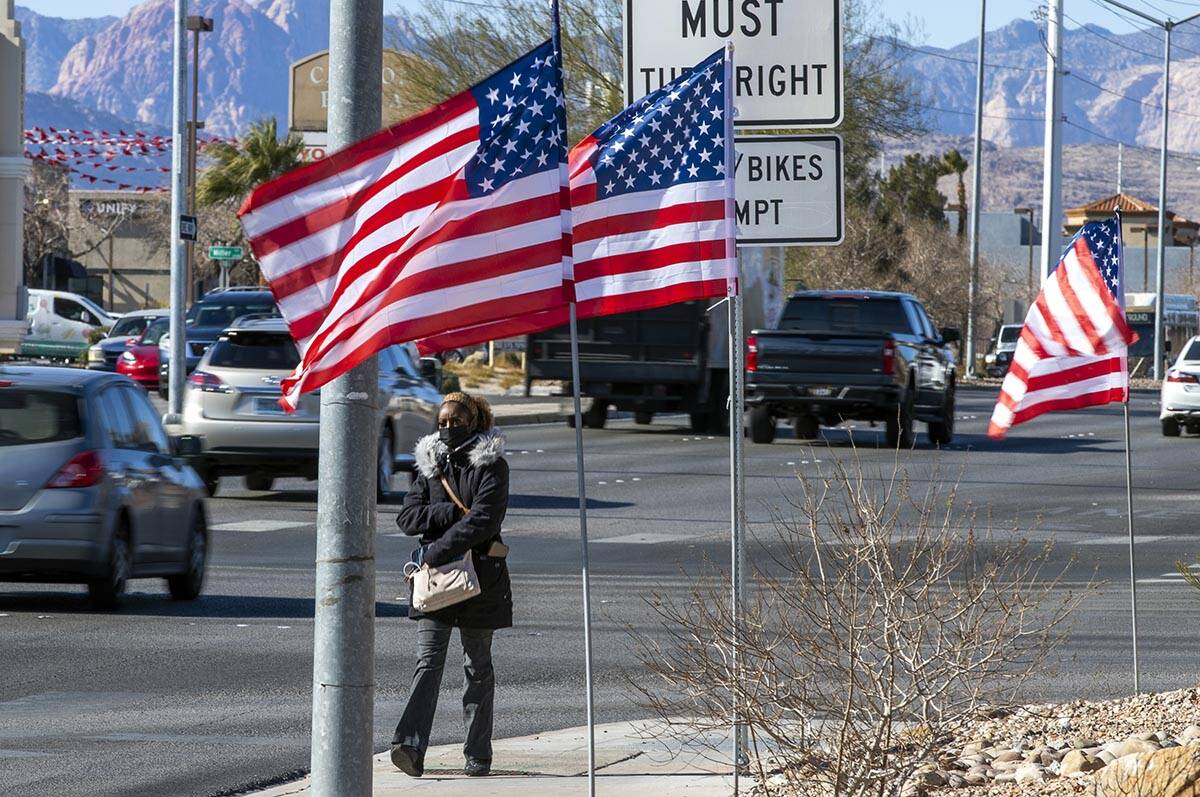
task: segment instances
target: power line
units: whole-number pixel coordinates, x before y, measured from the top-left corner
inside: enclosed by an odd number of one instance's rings
[[[982,117],[992,119],[1002,119],[1012,121],[1041,122],[1045,121],[1043,117],[1019,117],[984,113]],[[918,107],[945,113],[966,116],[974,116],[974,112],[949,109],[922,103],[913,103]]]
[[[976,59],[953,56],[946,53],[932,51],[913,46],[895,39],[866,34],[866,38],[906,49],[919,54],[936,57],[967,64],[976,65]],[[1036,73],[1044,73],[1046,69],[1008,64],[984,62],[984,66],[988,68],[1004,69]]]

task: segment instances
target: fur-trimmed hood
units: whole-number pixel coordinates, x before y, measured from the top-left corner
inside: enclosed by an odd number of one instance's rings
[[[417,467],[420,473],[428,479],[437,478],[440,473],[439,463],[449,456],[449,449],[440,439],[437,432],[421,438],[418,442],[414,452]],[[478,434],[469,452],[469,462],[471,467],[480,467],[490,465],[505,455],[505,438],[497,428]]]

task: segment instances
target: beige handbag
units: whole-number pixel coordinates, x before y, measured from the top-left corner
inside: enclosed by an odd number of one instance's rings
[[[432,612],[466,600],[480,594],[481,589],[474,565],[472,551],[468,550],[460,560],[438,567],[408,561],[404,567],[404,576],[411,581],[412,589],[411,607],[423,613]],[[446,479],[442,477],[442,485],[453,502],[465,513],[470,512],[455,493]]]

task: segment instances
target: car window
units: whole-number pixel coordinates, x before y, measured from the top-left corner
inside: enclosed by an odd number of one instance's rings
[[[9,386],[0,388],[0,447],[53,442],[73,439],[83,436],[77,397],[69,393]]]
[[[136,337],[141,335],[147,328],[154,319],[150,316],[132,316],[118,319],[109,332],[109,336],[114,337]]]
[[[405,346],[397,346],[391,347],[397,363],[397,367],[402,369],[407,376],[417,379],[421,378],[420,373],[414,365],[411,357]]]
[[[999,338],[1001,343],[1015,343],[1019,338],[1021,330],[1021,326],[1005,326],[1001,328]]]
[[[1193,361],[1200,360],[1200,340],[1191,341],[1180,358],[1180,360],[1189,361]]]
[[[377,364],[380,375],[386,376],[393,372],[397,368],[393,347],[387,347],[377,352]]]
[[[938,335],[928,315],[922,305],[918,302],[910,302],[917,319],[917,328],[927,338],[931,340],[937,339]]]
[[[239,317],[252,314],[265,315],[278,315],[278,311],[273,301],[246,303],[211,301],[204,301],[197,306],[194,318],[194,325],[202,327],[225,327],[230,325]]]
[[[113,448],[130,449],[136,448],[135,421],[127,404],[117,386],[112,386],[102,392],[100,396],[100,404],[104,429]]]
[[[54,311],[56,315],[65,319],[85,323],[91,323],[96,320],[89,311],[81,304],[73,300],[62,297],[54,297]]]
[[[143,391],[132,386],[123,386],[120,391],[130,410],[134,423],[134,446],[143,450],[154,451],[163,454],[169,453],[169,443],[158,416]]]
[[[893,298],[860,298],[851,296],[834,298],[818,297],[801,297],[791,299],[786,306],[779,324],[779,329],[817,332],[838,331],[880,333],[890,332],[911,333],[913,327],[900,300]]]
[[[214,344],[209,356],[208,364],[213,367],[240,368],[268,370],[291,370],[299,363],[300,359],[298,350],[290,335],[276,332],[272,333],[258,332],[240,332],[222,337]]]
[[[157,345],[169,330],[169,320],[164,318],[158,319],[148,326],[139,342],[145,345]]]

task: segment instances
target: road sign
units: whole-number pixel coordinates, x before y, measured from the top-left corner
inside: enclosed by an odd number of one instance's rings
[[[197,220],[195,216],[187,215],[180,215],[179,220],[179,234],[181,240],[192,241],[197,241]]]
[[[245,252],[242,246],[210,246],[208,249],[208,259],[219,261],[226,260],[241,260]]]
[[[837,245],[843,236],[843,183],[842,140],[838,135],[783,135],[779,136],[739,136],[735,138],[736,207],[739,245]]]
[[[843,101],[841,0],[653,0],[625,0],[625,88],[627,105],[655,90],[722,47],[729,38],[734,42],[735,125],[739,128],[835,127],[841,122]]]

